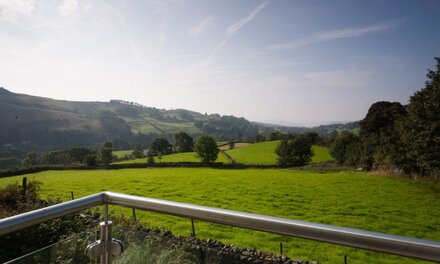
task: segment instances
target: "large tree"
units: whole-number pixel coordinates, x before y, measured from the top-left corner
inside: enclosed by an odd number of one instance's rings
[[[194,150],[199,158],[205,163],[211,163],[215,161],[217,159],[219,151],[217,147],[217,145],[216,141],[212,137],[208,135],[204,135],[199,138],[196,142],[194,146]]]
[[[112,147],[112,143],[110,142],[106,142],[100,149],[99,153],[100,157],[100,161],[105,165],[108,166],[113,160]]]
[[[140,147],[142,146],[136,145],[133,150],[131,154],[133,157],[134,158],[143,158],[144,156],[143,149]]]
[[[312,144],[307,136],[303,135],[295,135],[297,136],[284,137],[277,146],[276,150],[278,165],[283,166],[301,166],[305,165],[310,161],[313,154]]]
[[[406,116],[406,108],[398,102],[388,102],[382,101],[375,103],[370,107],[366,116],[360,123],[360,130],[359,134],[363,144],[363,161],[367,167],[370,167],[383,164],[393,164],[398,163],[401,158],[399,134],[397,128],[397,124]]]
[[[427,80],[423,89],[415,93],[410,99],[407,118],[402,123],[401,130],[402,140],[405,146],[408,160],[406,163],[406,169],[410,171],[415,171],[424,174],[429,174],[440,177],[440,58],[434,58],[437,62],[436,70],[428,70]]]
[[[193,139],[191,136],[184,132],[180,132],[175,134],[174,135],[174,144],[173,148],[174,152],[189,152],[193,151],[193,147],[194,143],[193,144]]]
[[[153,156],[157,156],[160,153],[164,155],[169,154],[172,152],[172,145],[164,138],[156,138],[152,143],[150,146],[149,151],[149,153],[153,155]]]

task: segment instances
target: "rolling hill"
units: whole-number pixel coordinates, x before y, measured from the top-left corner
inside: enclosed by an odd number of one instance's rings
[[[218,140],[249,140],[257,134],[262,133],[268,134],[273,131],[288,132],[297,132],[318,131],[324,134],[331,131],[355,129],[359,126],[357,122],[344,125],[321,126],[316,128],[301,128],[277,126],[251,122],[243,118],[213,114],[208,115],[182,109],[167,110],[144,106],[136,103],[119,100],[112,100],[108,102],[90,102],[68,101],[14,93],[0,87],[0,148],[11,147],[42,151],[52,149],[59,149],[74,146],[96,147],[103,142],[112,140],[115,149],[128,149],[134,144],[147,145],[153,139],[159,136],[165,137],[171,140],[173,133],[183,131],[195,136],[202,134],[210,134]]]
[[[259,128],[245,119],[232,116],[208,115],[182,109],[168,110],[143,106],[137,103],[115,100],[108,102],[84,102],[66,101],[14,93],[0,87],[0,145],[7,145],[22,144],[28,142],[42,146],[60,147],[64,146],[79,145],[91,146],[103,141],[117,139],[134,142],[144,142],[159,135],[170,137],[173,133],[184,131],[192,135],[207,133],[215,136],[220,139],[226,140],[240,137],[247,138],[259,132]]]

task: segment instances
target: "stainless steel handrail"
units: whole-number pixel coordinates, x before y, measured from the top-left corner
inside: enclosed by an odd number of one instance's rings
[[[365,249],[409,257],[425,260],[440,262],[440,242],[405,237],[361,230],[314,223],[289,219],[208,207],[136,196],[109,192],[104,192],[86,197],[0,220],[0,235],[4,234],[55,218],[98,205],[115,205],[142,209],[150,211],[196,219],[217,223],[296,237]]]
[[[6,218],[0,220],[0,235],[2,235],[15,231],[37,224],[56,218],[60,217],[76,212],[106,203],[107,195],[105,192],[89,196],[66,202],[43,208],[21,214]]]

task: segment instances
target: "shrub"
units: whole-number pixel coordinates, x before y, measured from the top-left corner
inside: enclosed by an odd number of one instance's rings
[[[353,165],[357,165],[360,161],[362,150],[362,145],[359,137],[351,133],[344,133],[336,138],[330,149],[330,153],[333,158],[335,158],[336,162],[340,165],[344,164]]]
[[[0,264],[5,262],[54,243],[64,238],[85,230],[90,226],[95,227],[98,223],[99,215],[87,213],[82,215],[76,214],[72,214],[64,217],[51,220],[41,224],[3,235],[0,241]],[[29,181],[25,192],[20,184],[14,183],[0,188],[0,218],[6,217],[48,206],[55,204],[53,201],[46,201],[39,198],[38,193],[41,183],[36,181]],[[22,263],[48,263],[52,255],[53,257],[53,251],[45,250],[24,259]],[[86,263],[87,259],[83,254],[84,246],[75,248],[69,248],[69,254],[74,254],[75,258],[74,263]],[[64,263],[57,259],[56,263]],[[62,256],[67,253],[64,251]]]
[[[97,164],[97,158],[96,154],[89,154],[85,156],[85,161],[88,167],[89,166],[96,166]]]

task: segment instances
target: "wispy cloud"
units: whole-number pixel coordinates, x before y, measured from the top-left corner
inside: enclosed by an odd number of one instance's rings
[[[254,18],[259,12],[265,8],[265,6],[270,2],[268,1],[267,1],[255,7],[247,16],[236,22],[229,27],[228,27],[226,31],[226,35],[229,36],[233,35],[237,32],[244,26],[254,19]]]
[[[223,46],[227,43],[228,39],[225,39],[217,45],[209,55],[208,58],[209,56],[209,58],[214,56],[222,47],[223,49]]]
[[[258,13],[265,8],[265,6],[271,1],[267,1],[253,8],[249,14],[233,24],[227,28],[225,33],[226,35],[225,39],[217,45],[207,58],[211,59],[217,52],[223,48],[228,41],[228,39],[238,32],[240,29],[253,20]]]
[[[202,20],[200,23],[193,27],[187,29],[187,35],[190,36],[196,36],[202,33],[207,30],[214,20],[214,16],[209,16]]]
[[[375,24],[363,27],[351,28],[341,29],[323,32],[313,34],[305,38],[295,41],[287,43],[277,44],[269,46],[269,49],[274,50],[285,50],[297,48],[313,44],[327,41],[332,40],[344,38],[350,38],[359,37],[368,34],[389,30],[399,25],[400,21],[386,22],[388,23]]]
[[[32,0],[17,0],[13,1],[9,0],[0,0],[0,22],[1,20],[12,23],[16,21],[20,15],[29,16],[30,16],[32,12],[34,9],[34,5]]]

